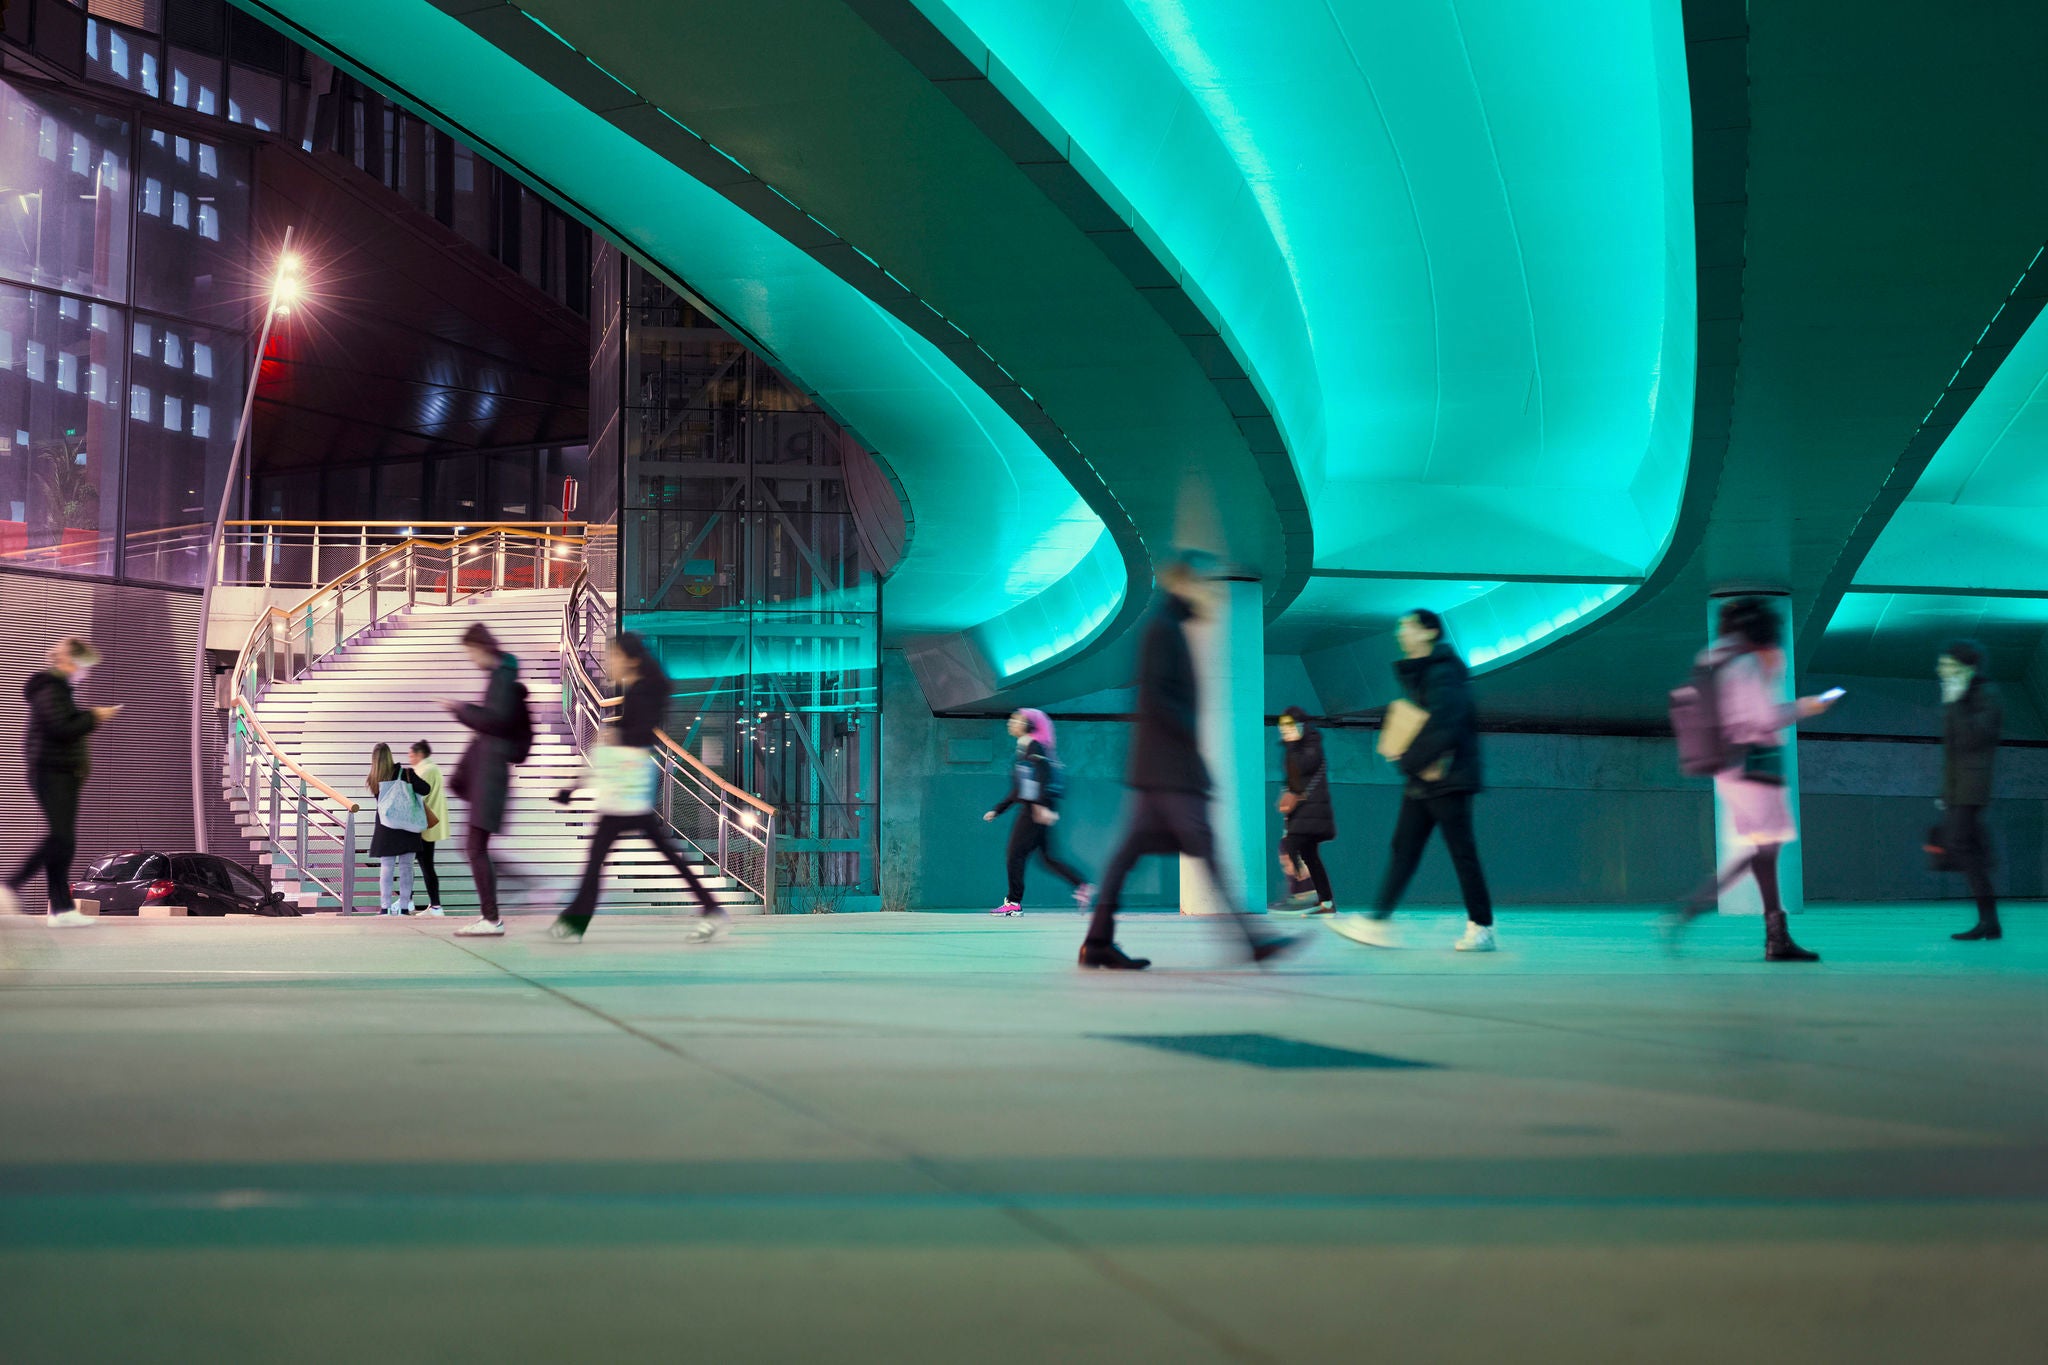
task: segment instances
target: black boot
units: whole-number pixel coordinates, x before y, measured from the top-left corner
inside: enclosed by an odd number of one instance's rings
[[[2002,939],[2002,927],[1995,915],[1989,918],[1980,916],[1977,924],[1969,930],[1950,936],[1957,941],[1985,941]]]
[[[1801,947],[1791,940],[1784,910],[1768,911],[1764,914],[1766,931],[1765,959],[1772,962],[1816,962],[1820,960],[1819,955]]]
[[[1151,965],[1150,960],[1130,957],[1113,943],[1107,944],[1084,943],[1079,953],[1078,962],[1081,967],[1087,968],[1121,970],[1143,970]]]

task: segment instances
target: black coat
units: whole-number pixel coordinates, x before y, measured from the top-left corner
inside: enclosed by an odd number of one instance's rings
[[[403,830],[388,826],[376,819],[368,855],[377,858],[421,853],[424,847],[423,831]],[[397,779],[413,788],[424,800],[432,785],[408,768],[400,766]]]
[[[1399,659],[1393,668],[1407,698],[1430,717],[1396,765],[1408,778],[1406,795],[1423,798],[1480,791],[1483,785],[1476,710],[1471,699],[1467,667],[1448,644],[1440,642],[1431,654],[1420,659]],[[1448,769],[1436,780],[1426,780],[1420,775],[1440,759],[1448,758]]]
[[[68,678],[53,671],[43,671],[30,676],[23,689],[30,713],[25,735],[25,755],[30,773],[68,773],[82,780],[90,773],[88,738],[99,725],[95,713],[76,705]]]
[[[1995,758],[2002,729],[2002,706],[1996,686],[1980,678],[1974,678],[1960,699],[1944,706],[1942,801],[1949,807],[1983,807],[1991,801]]]
[[[1197,730],[1198,691],[1195,671],[1183,624],[1193,615],[1190,606],[1171,594],[1165,594],[1146,624],[1141,641],[1136,723],[1125,783],[1136,790],[1209,793],[1211,778],[1199,749]]]
[[[504,652],[490,673],[483,702],[463,704],[454,713],[461,724],[475,732],[448,787],[450,793],[470,804],[469,827],[495,834],[502,829],[509,796],[511,739],[519,727],[518,709],[525,704],[519,693],[518,659]]]
[[[670,703],[672,684],[665,674],[646,669],[624,692],[619,710],[618,741],[623,747],[652,748],[657,742],[657,732],[664,726]]]
[[[1335,839],[1336,832],[1323,738],[1315,728],[1303,724],[1301,738],[1292,744],[1283,744],[1286,788],[1300,799],[1284,820],[1287,835],[1322,841]]]
[[[1011,785],[1007,794],[993,809],[992,813],[999,816],[1016,804],[1023,803],[1041,806],[1049,810],[1057,810],[1058,800],[1052,793],[1052,761],[1041,743],[1035,740],[1027,740],[1017,747],[1012,766]]]

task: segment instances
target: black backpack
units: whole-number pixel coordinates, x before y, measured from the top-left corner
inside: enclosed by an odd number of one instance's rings
[[[1680,770],[1688,776],[1711,776],[1737,764],[1741,755],[1728,743],[1720,715],[1717,677],[1721,668],[1738,655],[1716,650],[1695,661],[1689,681],[1669,693],[1669,714],[1677,744]]]
[[[506,738],[508,762],[516,765],[526,762],[532,750],[535,732],[530,707],[530,692],[523,683],[515,683],[515,705],[510,731]]]

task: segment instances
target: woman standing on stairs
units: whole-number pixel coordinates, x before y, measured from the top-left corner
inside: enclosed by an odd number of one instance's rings
[[[525,686],[519,682],[519,661],[503,649],[488,627],[479,621],[469,626],[460,639],[475,666],[490,675],[481,703],[442,702],[443,706],[474,734],[447,789],[471,807],[465,849],[480,900],[481,918],[455,931],[462,936],[500,936],[505,933],[497,898],[497,878],[490,850],[491,837],[503,830],[508,804],[512,764],[523,761],[533,740]]]
[[[421,836],[428,823],[423,799],[429,791],[429,783],[410,769],[397,765],[389,744],[379,743],[373,751],[367,787],[375,800],[375,825],[369,852],[379,863],[379,903],[385,915],[410,915],[414,877],[414,860],[424,846]]]
[[[700,881],[655,807],[659,773],[652,752],[667,713],[673,685],[642,637],[629,632],[615,638],[608,648],[606,666],[609,676],[624,687],[617,725],[591,750],[590,765],[598,818],[592,832],[584,871],[575,897],[550,930],[557,939],[581,940],[594,914],[606,860],[614,844],[626,833],[640,833],[685,880],[701,907],[701,917],[691,936],[700,943],[717,935],[727,917]],[[566,806],[573,792],[564,788],[552,800]]]

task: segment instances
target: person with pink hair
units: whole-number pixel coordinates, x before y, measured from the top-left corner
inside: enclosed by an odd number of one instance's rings
[[[1072,885],[1074,901],[1086,910],[1095,890],[1082,874],[1058,857],[1052,846],[1051,833],[1059,818],[1058,804],[1064,793],[1063,771],[1057,759],[1052,721],[1043,711],[1024,707],[1010,716],[1006,729],[1016,740],[1010,791],[983,819],[993,822],[1014,805],[1021,808],[1010,834],[1007,852],[1007,893],[1005,901],[991,912],[998,916],[1021,914],[1025,865],[1035,851],[1047,867]]]

